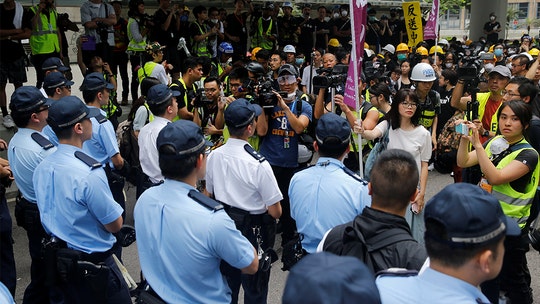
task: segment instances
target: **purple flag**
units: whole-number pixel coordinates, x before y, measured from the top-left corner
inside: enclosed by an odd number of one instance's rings
[[[364,49],[364,45],[367,21],[367,0],[350,0],[352,31],[352,41],[353,47],[350,60],[344,96],[344,103],[353,108],[358,109],[357,103],[360,97],[358,91],[358,82],[361,74]]]
[[[437,39],[437,33],[439,14],[439,0],[433,0],[432,8],[429,15],[426,25],[424,29],[424,38],[425,40],[432,39]]]

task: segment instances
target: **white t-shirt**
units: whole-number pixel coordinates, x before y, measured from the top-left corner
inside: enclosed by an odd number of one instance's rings
[[[389,133],[389,140],[387,149],[402,149],[412,154],[417,164],[420,173],[421,167],[421,162],[427,162],[430,160],[432,152],[432,147],[431,134],[423,126],[419,125],[415,129],[407,131],[400,128],[396,129],[388,128],[388,120],[384,120],[375,127],[384,134],[388,129]]]

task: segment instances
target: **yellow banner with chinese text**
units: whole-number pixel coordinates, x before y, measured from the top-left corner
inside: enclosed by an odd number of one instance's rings
[[[415,47],[419,42],[423,41],[423,30],[420,6],[420,4],[417,0],[412,2],[404,2],[402,5],[407,32],[408,38],[408,47]]]

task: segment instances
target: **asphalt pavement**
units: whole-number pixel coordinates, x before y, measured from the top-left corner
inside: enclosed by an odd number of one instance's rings
[[[14,249],[17,268],[17,289],[15,299],[17,303],[22,303],[22,299],[24,290],[29,283],[30,277],[30,258],[28,252],[28,244],[26,234],[23,228],[18,227],[14,222],[13,226]],[[269,287],[268,303],[273,304],[281,303],[281,298],[285,285],[288,272],[281,271],[281,262],[278,261],[273,265]],[[540,303],[540,279],[538,275],[540,272],[540,260],[538,252],[531,248],[531,250],[527,255],[530,270],[532,278],[532,285],[535,303]],[[129,247],[123,250],[122,258],[125,265],[132,277],[138,282],[139,280],[140,268],[137,251],[137,244],[136,242]],[[448,175],[442,175],[435,171],[431,171],[429,174],[426,196],[427,200],[447,185],[453,182],[452,178]],[[126,224],[133,225],[133,209],[135,205],[135,188],[127,183],[125,190],[127,199],[126,208]],[[82,98],[82,94],[79,92],[78,88],[82,82],[82,76],[76,65],[72,65],[75,85],[73,86],[72,94]],[[12,187],[8,189],[8,202],[13,220],[15,223],[13,212],[15,203],[16,187],[15,182]],[[0,123],[0,137],[7,141],[12,137],[15,131],[14,129],[7,130]],[[29,81],[27,85],[35,85],[35,71],[29,67],[28,76]],[[13,86],[8,84],[7,90],[8,102],[13,91]],[[7,159],[7,155],[6,151],[0,151],[0,156]],[[129,111],[129,107],[123,107],[124,117]],[[281,248],[276,248],[279,255],[281,255]],[[280,244],[279,235],[276,244]],[[119,86],[121,86],[121,81],[119,81]]]

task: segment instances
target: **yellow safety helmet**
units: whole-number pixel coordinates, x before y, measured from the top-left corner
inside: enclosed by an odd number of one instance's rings
[[[439,54],[445,54],[445,53],[442,48],[438,45],[431,47],[429,53],[429,55],[433,55],[436,51]]]
[[[370,48],[368,43],[364,42],[364,49],[369,49]]]
[[[428,56],[428,51],[425,47],[421,46],[416,49],[416,53],[421,55],[422,56]]]
[[[251,58],[254,62],[256,60],[256,56],[257,52],[258,52],[263,48],[259,47],[255,47],[251,52]]]
[[[333,38],[329,40],[328,45],[328,46],[335,47],[339,47],[340,45],[339,41],[335,38]]]
[[[533,49],[530,49],[528,53],[532,56],[538,56],[540,52],[540,50],[536,48],[531,48]]]
[[[491,45],[488,51],[489,53],[493,53],[494,49],[494,45]]]
[[[400,43],[400,45],[399,43],[396,49],[396,52],[402,51],[406,51],[408,52],[409,50],[408,45],[404,43]]]

